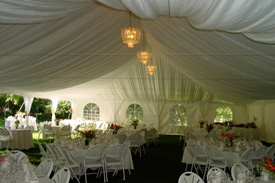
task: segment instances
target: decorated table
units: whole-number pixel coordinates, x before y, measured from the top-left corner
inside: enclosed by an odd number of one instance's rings
[[[30,129],[12,129],[14,130],[10,130],[10,132],[12,140],[10,141],[9,148],[12,149],[26,150],[34,147],[33,144],[33,140],[32,133]],[[8,143],[6,142],[2,142],[2,147],[5,148],[7,147]]]

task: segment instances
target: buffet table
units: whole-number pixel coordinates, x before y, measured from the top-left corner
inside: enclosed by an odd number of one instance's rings
[[[9,148],[11,149],[26,150],[34,147],[33,144],[33,140],[32,133],[30,129],[12,129],[14,130],[10,130],[10,132],[12,140],[10,141]],[[2,148],[6,148],[8,144],[7,142],[2,142]]]
[[[250,128],[236,127],[232,127],[232,130],[233,134],[234,134],[243,138],[247,140],[259,140],[260,138],[260,132],[258,128]]]

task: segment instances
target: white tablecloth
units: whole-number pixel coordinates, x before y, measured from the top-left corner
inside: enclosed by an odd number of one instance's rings
[[[30,129],[13,129],[15,130],[10,130],[10,135],[11,133],[12,140],[10,141],[9,148],[12,149],[26,150],[34,147],[33,144],[33,140],[32,133]],[[7,147],[7,143],[6,142],[2,142],[2,147],[5,148]]]
[[[233,164],[238,163],[243,152],[235,152],[227,151],[223,151],[224,155],[227,160],[230,168],[231,166],[232,168]],[[183,156],[182,159],[182,163],[186,163],[191,164],[193,159],[192,158],[192,157],[189,152],[190,151],[184,150]]]
[[[258,128],[245,128],[237,127],[233,127],[232,130],[233,134],[238,135],[242,138],[246,139],[247,140],[259,140],[260,138],[260,132]]]

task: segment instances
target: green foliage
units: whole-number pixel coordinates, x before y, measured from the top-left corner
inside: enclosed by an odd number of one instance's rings
[[[37,121],[41,122],[42,121],[50,121],[51,119],[51,100],[47,99],[39,98],[34,98],[31,109],[30,114],[30,115],[35,116],[37,116]]]
[[[229,107],[225,106],[221,106],[217,108],[215,112],[215,120],[213,121],[218,122],[232,121],[233,119],[233,113],[231,109]]]
[[[62,100],[58,102],[58,106],[56,112],[56,118],[65,119],[69,119],[71,116],[71,111],[70,113],[71,106],[71,102],[69,101]]]
[[[24,102],[24,98],[21,96],[20,96],[13,94],[4,93],[0,93],[0,115],[6,117],[8,117],[10,115],[15,115],[16,113],[20,108],[22,106],[21,112],[22,111],[24,111],[24,104],[22,107],[23,102]]]

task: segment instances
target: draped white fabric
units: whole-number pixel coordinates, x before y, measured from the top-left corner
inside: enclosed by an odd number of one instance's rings
[[[30,124],[29,123],[29,113],[32,105],[33,99],[33,97],[31,96],[24,96],[25,111],[27,115],[26,121],[26,125]]]
[[[100,2],[118,9],[128,9],[141,18],[145,18],[155,19],[162,15],[169,15],[173,17],[186,17],[193,26],[200,29],[211,30],[228,31],[226,32],[242,33],[249,38],[256,41],[270,43],[275,43],[274,23],[275,13],[274,9],[275,3],[273,0],[264,0],[266,1],[258,0],[207,0],[157,0],[134,0],[136,1],[128,0],[115,0],[111,1],[105,0],[99,0]]]
[[[74,118],[81,117],[84,105],[93,101],[98,104],[102,111],[101,116],[107,121],[124,121],[127,107],[133,103],[148,105],[145,118],[150,123],[159,128],[161,132],[174,133],[175,129],[169,125],[169,110],[177,103],[183,103],[187,105],[189,118],[188,124],[195,123],[199,120],[212,120],[215,109],[221,102],[232,103],[232,110],[236,112],[234,119],[239,122],[244,122],[259,113],[265,135],[271,133],[271,118],[265,114],[266,107],[271,108],[273,104],[263,105],[259,103],[248,105],[248,112],[245,105],[260,100],[275,99],[275,88],[274,29],[275,23],[274,10],[275,0],[222,0],[218,1],[214,0],[168,0],[119,0],[94,2],[89,0],[65,0],[61,1],[51,0],[5,0],[0,2],[0,78],[0,92],[8,92],[26,96],[31,95],[35,97],[54,98],[74,101]],[[157,64],[157,71],[152,77],[147,74],[144,67],[137,60],[136,53],[143,49],[143,43],[136,45],[131,49],[121,42],[120,33],[121,28],[129,26],[129,13],[125,10],[131,10],[136,16],[132,16],[132,26],[138,27],[146,31],[146,49],[150,49],[153,53],[152,64]],[[271,140],[275,139],[271,134]]]

